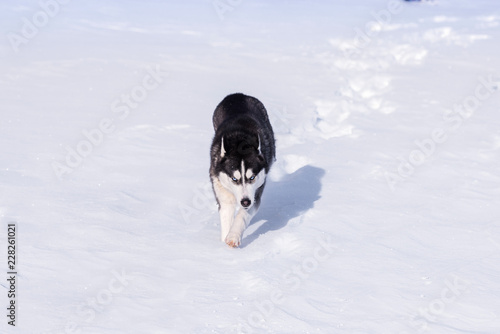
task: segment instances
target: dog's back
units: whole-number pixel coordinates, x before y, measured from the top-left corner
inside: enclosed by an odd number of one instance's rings
[[[234,133],[242,134],[243,133],[250,135],[258,135],[260,143],[260,149],[268,165],[268,169],[272,164],[275,158],[275,142],[273,130],[269,120],[267,112],[263,104],[256,98],[239,93],[235,93],[227,96],[222,100],[216,108],[213,115],[213,124],[215,132],[214,143],[216,144],[221,140],[222,132],[226,134],[225,140],[230,140],[229,136]]]
[[[263,104],[256,98],[239,93],[235,93],[227,96],[222,100],[216,108],[213,115],[213,122],[214,130],[217,131],[217,129],[224,121],[228,121],[232,119],[236,119],[242,116],[248,116],[261,123],[260,125],[265,127],[270,124],[266,110]]]

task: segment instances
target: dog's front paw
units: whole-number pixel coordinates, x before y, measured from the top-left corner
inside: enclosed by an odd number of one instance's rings
[[[235,233],[229,233],[226,238],[225,241],[225,243],[231,247],[235,248],[239,246],[241,243],[241,241],[240,236]]]

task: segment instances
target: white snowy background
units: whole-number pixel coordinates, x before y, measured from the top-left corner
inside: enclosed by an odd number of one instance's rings
[[[0,333],[360,333],[500,333],[500,4],[495,0],[441,0],[410,2],[395,0],[275,1],[253,0],[147,1],[7,0],[0,3],[0,221],[0,256],[5,273],[0,283]],[[241,248],[231,249],[219,240],[218,216],[208,177],[212,111],[224,96],[238,91],[255,96],[266,105],[277,136],[277,159],[265,192],[261,210],[243,237]],[[18,224],[17,327],[7,325],[7,222]]]

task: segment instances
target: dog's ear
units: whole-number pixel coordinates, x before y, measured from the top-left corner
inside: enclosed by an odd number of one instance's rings
[[[224,148],[224,139],[222,135],[221,140],[221,158],[224,157],[224,156],[226,152]]]
[[[258,150],[257,148],[259,156],[263,155],[262,154],[260,144],[260,137],[261,136],[257,135],[258,143]]]
[[[258,153],[257,158],[260,163],[264,163],[265,160],[262,153],[261,148],[260,141],[260,137],[261,136],[257,135],[258,144],[258,148],[257,149]]]

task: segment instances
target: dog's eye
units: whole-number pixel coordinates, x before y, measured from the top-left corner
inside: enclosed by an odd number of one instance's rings
[[[248,179],[253,180],[255,179],[255,175],[253,175]]]
[[[232,181],[235,182],[239,181],[238,180],[237,178],[233,177],[232,176]]]

